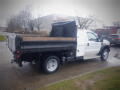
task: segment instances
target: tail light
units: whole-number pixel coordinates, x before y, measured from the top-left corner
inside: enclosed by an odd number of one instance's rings
[[[16,59],[19,59],[20,57],[20,55],[16,55]]]
[[[21,53],[18,49],[16,52],[16,54],[20,54]]]
[[[20,52],[22,51],[17,50],[16,53],[16,57],[15,55],[16,59],[19,59],[22,53]]]

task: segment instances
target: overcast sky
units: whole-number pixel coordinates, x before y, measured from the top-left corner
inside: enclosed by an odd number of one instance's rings
[[[32,12],[34,17],[41,15],[58,14],[62,14],[67,15],[76,16],[76,15],[85,17],[86,16],[90,15],[94,16],[100,20],[103,24],[109,25],[114,21],[120,21],[120,0],[0,0],[0,26],[5,26],[7,21],[11,16],[16,14],[22,10],[27,6],[28,6],[32,7],[31,12]]]

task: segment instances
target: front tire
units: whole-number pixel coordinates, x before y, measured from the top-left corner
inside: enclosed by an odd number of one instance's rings
[[[43,60],[42,65],[42,69],[44,73],[49,74],[56,72],[59,68],[60,63],[60,59],[56,56],[48,56],[47,58]]]
[[[103,49],[101,53],[101,59],[102,61],[106,61],[108,59],[109,53],[109,49]]]

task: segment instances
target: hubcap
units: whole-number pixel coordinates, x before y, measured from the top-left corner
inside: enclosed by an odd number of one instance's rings
[[[108,57],[108,52],[105,50],[103,54],[103,58],[106,60]]]
[[[56,59],[50,59],[47,63],[47,70],[51,72],[57,69],[58,65],[58,63]]]

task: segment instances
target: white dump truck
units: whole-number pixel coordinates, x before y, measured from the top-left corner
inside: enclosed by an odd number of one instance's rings
[[[83,30],[77,29],[75,21],[69,21],[67,22],[61,22],[55,23],[52,25],[52,29],[49,37],[31,36],[19,35],[15,35],[9,36],[8,41],[8,46],[11,51],[13,54],[14,58],[12,61],[17,63],[20,67],[21,66],[23,65],[22,61],[29,62],[34,62],[38,65],[42,67],[41,68],[45,73],[49,74],[55,72],[59,69],[60,64],[64,63],[64,62],[80,60],[85,60],[95,58],[101,58],[102,62],[103,61],[107,60],[110,50],[110,45],[109,41],[105,40],[100,40],[100,39],[97,35],[97,34],[92,31],[88,30]]]

